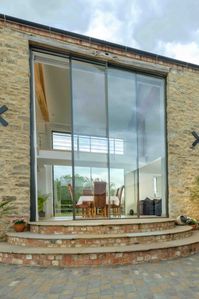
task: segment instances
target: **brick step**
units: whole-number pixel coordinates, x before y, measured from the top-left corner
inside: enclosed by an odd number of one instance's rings
[[[192,236],[184,239],[175,240],[163,242],[156,242],[152,243],[110,247],[92,247],[70,248],[58,248],[26,247],[7,244],[9,243],[0,243],[0,262],[4,263],[29,265],[46,266],[60,266],[60,267],[77,266],[116,265],[129,264],[135,264],[143,262],[149,262],[175,258],[182,256],[187,256],[195,253],[199,251],[199,231],[193,231]]]
[[[48,221],[30,222],[30,231],[35,233],[46,234],[83,234],[87,233],[90,234],[94,234],[127,233],[162,230],[171,229],[175,227],[175,220],[168,218],[150,218],[148,219],[128,219],[100,220],[64,221]]]
[[[61,234],[41,234],[29,232],[15,233],[7,233],[7,242],[10,244],[23,246],[40,247],[87,247],[110,246],[124,246],[134,244],[165,241],[180,239],[190,237],[192,234],[192,227],[186,226],[176,226],[175,228],[159,231],[145,232],[114,234],[67,234],[69,235]]]

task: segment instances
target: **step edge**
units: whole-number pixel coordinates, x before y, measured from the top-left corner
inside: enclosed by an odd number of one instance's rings
[[[144,232],[127,233],[109,234],[46,234],[32,233],[30,232],[31,235],[26,235],[22,232],[23,233],[8,232],[6,235],[9,237],[24,239],[45,240],[67,240],[88,239],[96,239],[123,238],[144,237],[160,236],[167,235],[171,235],[184,233],[192,231],[192,227],[186,227],[186,229],[179,229],[175,228],[171,229],[158,231]]]
[[[84,226],[82,227],[89,226],[105,226],[130,225],[142,225],[153,224],[164,223],[173,222],[175,225],[175,219],[169,218],[163,218],[159,219],[153,218],[145,219],[147,218],[143,219],[136,219],[137,222],[124,222],[127,220],[116,219],[104,220],[104,223],[102,219],[101,221],[103,222],[98,222],[98,220],[82,220],[85,221],[90,221],[90,223],[87,222],[83,223],[82,221],[76,220],[72,223],[68,221],[68,224],[66,219],[63,224],[63,221],[54,221],[49,222],[49,221],[28,222],[29,225],[38,226],[62,226],[66,227],[77,226]],[[117,223],[110,223],[114,221],[119,222]],[[151,220],[155,220],[153,221],[151,223]],[[144,223],[143,221],[144,219]]]
[[[25,247],[14,245],[10,245],[2,241],[3,246],[10,247],[10,250],[1,248],[1,242],[0,245],[0,253],[12,253],[28,255],[43,255],[41,254],[48,255],[68,255],[91,254],[115,253],[136,252],[145,252],[153,250],[158,250],[181,247],[187,246],[199,243],[199,232],[197,238],[192,236],[184,239],[168,241],[145,244],[140,244],[121,246],[120,248],[116,247],[106,247],[108,246],[100,247],[96,247],[66,248],[51,248],[45,248],[39,247],[37,252],[37,247]]]

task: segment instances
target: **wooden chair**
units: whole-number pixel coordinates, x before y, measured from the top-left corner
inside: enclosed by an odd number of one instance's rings
[[[119,205],[117,205],[114,203],[113,202],[110,206],[110,208],[113,212],[113,216],[116,216],[121,217],[121,212],[122,208],[121,205],[122,197],[124,189],[124,184],[122,187],[117,189],[116,195],[119,199]]]
[[[75,204],[75,208],[80,209],[81,209],[82,213],[82,217],[85,218],[89,217],[88,218],[92,217],[91,202],[85,201],[84,201],[80,204]],[[73,203],[73,188],[71,184],[69,184],[68,183],[67,188],[70,194],[72,201]]]
[[[90,188],[84,188],[83,191],[83,195],[86,196],[93,196],[93,190]]]
[[[96,181],[95,183],[94,181],[94,198],[93,213],[94,218],[97,215],[105,217],[109,216],[108,215],[107,211],[106,198],[106,182],[100,182]]]

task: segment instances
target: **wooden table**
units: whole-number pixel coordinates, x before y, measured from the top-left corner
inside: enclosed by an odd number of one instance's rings
[[[81,196],[80,196],[78,201],[76,205],[76,207],[82,207],[80,206],[84,203],[91,203],[88,207],[87,209],[88,209],[87,213],[86,213],[88,217],[96,217],[96,210],[94,206],[94,205],[91,204],[94,203],[94,197],[93,195],[85,196],[87,195],[83,195]],[[109,196],[106,196],[105,218],[106,217],[108,217],[108,212],[109,206],[114,205],[119,207],[119,198],[116,196],[110,196],[110,199]],[[85,215],[85,210],[84,213]]]
[[[83,203],[84,202],[94,202],[94,196],[92,195],[89,196],[83,195],[81,197],[80,195],[78,202],[77,201],[77,206]],[[106,196],[106,203],[107,205],[111,204],[115,204],[115,205],[119,206],[119,198],[116,196],[110,196],[110,202],[109,200],[109,196]]]

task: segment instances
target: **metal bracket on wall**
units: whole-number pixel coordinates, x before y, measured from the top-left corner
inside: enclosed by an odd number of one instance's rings
[[[193,149],[199,142],[199,135],[194,131],[192,131],[192,134],[195,138],[196,139],[192,144],[191,148]]]
[[[6,127],[8,124],[8,123],[5,119],[1,117],[1,113],[2,114],[8,110],[8,107],[5,105],[4,105],[0,107],[0,124],[1,124]]]

